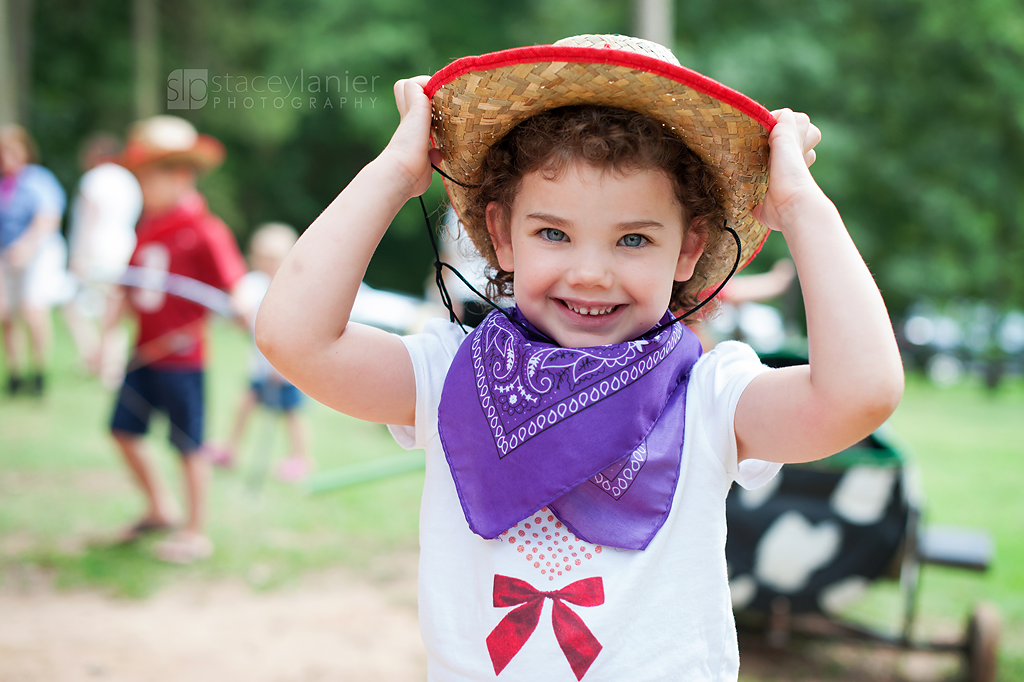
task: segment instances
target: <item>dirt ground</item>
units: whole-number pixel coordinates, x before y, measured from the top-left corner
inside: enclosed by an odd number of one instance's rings
[[[784,651],[767,647],[761,632],[740,631],[741,680],[756,679],[760,682],[961,682],[961,658],[954,654],[923,652],[908,652],[863,643],[804,640],[793,641]]]
[[[44,576],[30,572],[5,581],[0,593],[0,682],[222,682],[229,679],[250,682],[422,682],[425,678],[425,656],[416,618],[416,558],[411,555],[389,560],[389,574],[382,578],[338,570],[306,578],[299,584],[259,593],[244,583],[190,583],[173,585],[144,600],[115,599],[93,591],[56,591]],[[756,633],[741,633],[742,679],[769,682],[938,682],[955,678],[958,667],[956,657],[900,653],[852,644],[798,644],[785,651],[770,650]]]
[[[307,578],[301,584],[261,593],[244,584],[181,584],[168,588],[145,600],[112,599],[95,592],[58,592],[39,576],[9,581],[0,593],[0,679],[4,682],[222,682],[229,679],[250,682],[312,682],[316,681],[387,682],[424,681],[425,657],[416,614],[415,557],[397,578],[378,582],[340,570]]]

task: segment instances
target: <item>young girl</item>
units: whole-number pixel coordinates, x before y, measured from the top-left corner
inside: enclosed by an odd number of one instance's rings
[[[832,205],[808,172],[820,134],[802,113],[768,111],[734,91],[681,67],[662,46],[622,36],[582,36],[557,43],[459,60],[432,77],[399,81],[394,88],[402,121],[384,152],[360,172],[299,240],[274,281],[257,320],[257,342],[274,366],[309,395],[345,413],[389,425],[402,446],[426,448],[427,466],[420,521],[420,616],[431,680],[736,680],[739,665],[725,558],[725,497],[734,480],[751,487],[769,480],[782,463],[816,460],[856,443],[889,416],[902,394],[902,367],[887,314],[877,288]],[[372,251],[401,205],[428,189],[434,164],[444,170],[452,204],[492,269],[492,293],[514,294],[516,308],[491,314],[468,336],[458,325],[437,321],[420,334],[402,338],[348,322],[349,312]],[[728,341],[702,357],[696,337],[671,316],[696,308],[739,265],[753,256],[767,233],[767,226],[784,232],[805,291],[811,365],[768,371],[746,345]]]

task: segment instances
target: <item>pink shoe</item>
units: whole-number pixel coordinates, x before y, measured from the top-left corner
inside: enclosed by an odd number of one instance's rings
[[[215,466],[223,468],[233,468],[235,464],[234,452],[225,446],[204,446],[205,454],[208,460]]]
[[[290,483],[295,483],[301,481],[307,477],[311,471],[312,467],[310,462],[307,458],[295,455],[290,455],[278,465],[276,475],[279,480]]]

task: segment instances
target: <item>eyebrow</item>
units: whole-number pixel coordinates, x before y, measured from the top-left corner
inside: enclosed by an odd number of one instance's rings
[[[627,232],[632,230],[645,228],[650,229],[663,229],[664,225],[659,222],[651,220],[637,220],[618,224],[617,229],[623,232]],[[533,213],[525,216],[525,220],[531,220],[548,223],[560,227],[567,227],[571,225],[571,221],[559,217],[551,214],[541,213]]]

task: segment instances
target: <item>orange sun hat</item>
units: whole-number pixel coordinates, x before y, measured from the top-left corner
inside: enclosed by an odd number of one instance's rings
[[[138,122],[131,127],[124,151],[114,161],[132,171],[157,162],[185,163],[193,166],[200,172],[208,171],[218,166],[224,161],[226,154],[225,146],[214,137],[198,133],[194,126],[185,119],[168,115],[158,115]]]

